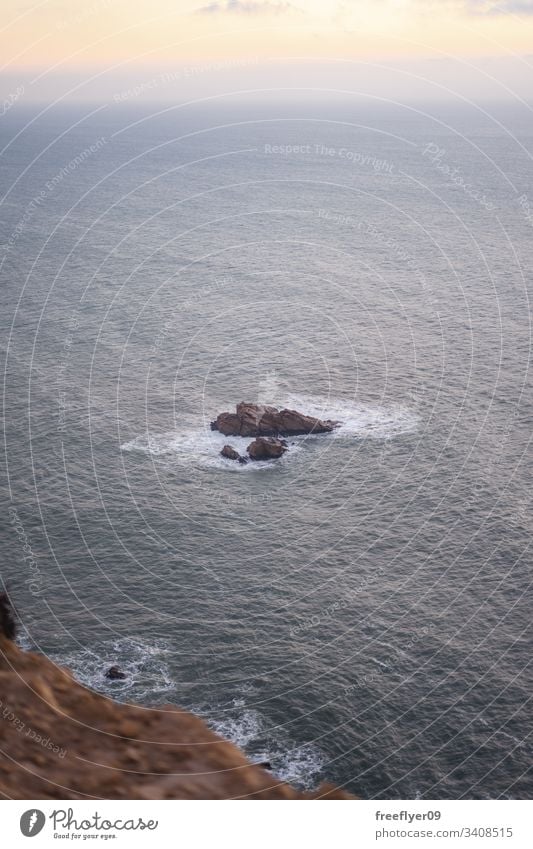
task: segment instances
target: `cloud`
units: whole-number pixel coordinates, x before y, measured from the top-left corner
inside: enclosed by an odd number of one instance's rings
[[[207,5],[196,10],[196,14],[210,14],[229,13],[255,15],[279,14],[295,9],[289,2],[269,2],[269,0],[217,0]]]
[[[456,13],[462,11],[473,16],[493,17],[514,15],[518,16],[533,16],[533,0],[412,0],[412,4],[419,7],[426,8],[430,5],[432,9],[442,9],[443,6],[452,13]]]
[[[473,14],[494,16],[511,14],[522,15],[533,15],[533,0],[500,0],[500,3],[495,0],[465,0],[464,4],[468,12]]]

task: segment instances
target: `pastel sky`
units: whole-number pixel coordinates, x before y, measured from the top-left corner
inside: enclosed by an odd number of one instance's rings
[[[378,0],[236,0],[95,0],[62,2],[58,0],[3,0],[0,30],[1,71],[11,82],[18,74],[45,71],[47,76],[101,69],[166,68],[201,62],[246,60],[309,63],[324,61],[419,61],[465,57],[472,61],[486,57],[509,62],[508,81],[519,83],[525,67],[530,80],[533,55],[533,0]]]

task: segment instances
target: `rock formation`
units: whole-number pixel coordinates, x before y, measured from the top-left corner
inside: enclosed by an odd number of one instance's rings
[[[222,449],[220,453],[224,458],[232,460],[240,460],[241,456],[233,447],[229,445],[225,445]]]
[[[276,459],[282,456],[287,450],[287,443],[283,440],[272,438],[258,437],[246,448],[251,460],[258,461],[262,461]]]
[[[224,412],[218,415],[216,420],[211,423],[211,429],[218,431],[227,436],[257,437],[262,436],[294,436],[315,433],[330,433],[338,426],[339,422],[324,420],[305,415],[296,411],[285,409],[279,410],[274,407],[241,402],[237,405],[235,413]]]
[[[126,674],[120,670],[118,666],[111,666],[105,674],[105,677],[112,680],[122,680],[127,678]]]
[[[248,463],[248,459],[240,455],[233,447],[229,445],[225,445],[220,453],[224,458],[236,461],[243,465]]]
[[[0,593],[0,786],[0,796],[13,799],[297,799],[309,798],[336,799],[351,798],[328,784],[311,794],[303,793],[280,780],[260,766],[252,764],[236,747],[209,730],[202,720],[171,704],[155,709],[119,703],[83,688],[68,671],[56,666],[43,655],[22,651],[13,641],[14,621],[7,598]]]

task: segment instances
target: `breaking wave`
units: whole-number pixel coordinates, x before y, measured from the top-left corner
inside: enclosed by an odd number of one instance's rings
[[[272,728],[266,717],[252,707],[247,707],[244,699],[238,698],[232,700],[232,706],[221,716],[217,716],[217,711],[194,708],[213,730],[242,749],[254,763],[270,763],[273,776],[305,789],[313,789],[320,781],[320,775],[327,763],[326,755],[314,743],[295,744],[283,728],[276,727]]]

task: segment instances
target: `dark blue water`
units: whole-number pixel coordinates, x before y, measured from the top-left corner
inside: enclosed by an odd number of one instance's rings
[[[149,111],[128,106],[51,108],[41,114],[13,107],[0,122],[0,220],[6,491],[2,520],[2,579],[8,581],[22,621],[22,642],[71,667],[82,681],[114,698],[155,704],[172,701],[198,712],[258,760],[271,760],[275,774],[310,787],[326,777],[364,797],[531,797],[531,454],[529,450],[533,413],[530,369],[533,248],[533,125],[528,110],[430,107],[218,105]],[[209,430],[209,420],[242,399],[288,406],[343,421],[335,436],[298,438],[281,462],[242,468],[218,457],[225,439]],[[129,673],[126,682],[106,682],[102,672],[113,663]]]

